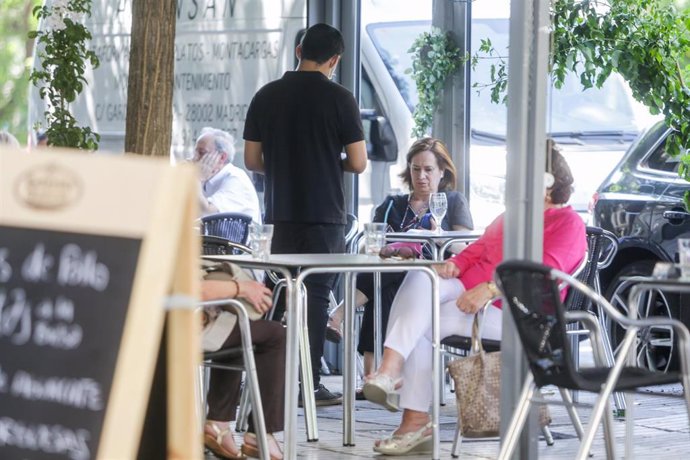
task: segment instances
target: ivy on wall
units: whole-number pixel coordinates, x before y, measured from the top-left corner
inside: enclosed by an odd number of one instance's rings
[[[449,34],[443,32],[434,26],[431,31],[422,33],[415,41],[408,52],[413,54],[412,68],[407,70],[415,81],[418,94],[418,103],[414,110],[413,117],[415,125],[412,132],[412,137],[422,137],[429,134],[432,126],[434,114],[438,106],[440,95],[447,78],[466,61],[466,58],[453,41]]]

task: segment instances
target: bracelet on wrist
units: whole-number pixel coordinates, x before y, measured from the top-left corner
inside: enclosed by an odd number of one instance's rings
[[[495,281],[490,281],[486,283],[492,297],[499,297],[501,293],[494,282]]]
[[[240,291],[240,287],[238,281],[234,279],[230,279],[231,282],[234,283],[234,284],[236,291],[233,297],[234,298],[235,298],[239,297]]]

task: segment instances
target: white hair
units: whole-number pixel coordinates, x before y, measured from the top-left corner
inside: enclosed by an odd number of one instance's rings
[[[203,127],[196,142],[197,143],[205,136],[210,134],[213,138],[215,145],[217,151],[227,153],[226,163],[233,163],[236,151],[234,146],[235,138],[229,133],[222,130],[210,127]]]

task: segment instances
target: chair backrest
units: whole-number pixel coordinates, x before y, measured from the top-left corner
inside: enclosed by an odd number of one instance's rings
[[[617,241],[614,235],[598,227],[587,226],[586,231],[586,235],[588,247],[585,267],[574,277],[598,293],[599,289],[598,277],[600,269],[607,265],[611,261],[617,250]],[[575,289],[569,289],[565,302],[565,304],[568,310],[586,310],[590,309],[592,302],[587,296]]]
[[[251,216],[240,213],[218,213],[205,216],[201,218],[201,234],[224,238],[232,242],[246,245],[248,238],[248,228],[252,220]]]
[[[225,255],[251,253],[251,249],[248,247],[239,243],[235,243],[224,238],[208,235],[202,235],[202,255]]]
[[[347,216],[347,221],[345,231],[345,235],[346,253],[352,253],[353,249],[353,245],[358,234],[358,218],[354,214],[348,213]]]
[[[503,293],[511,312],[536,385],[540,387],[551,384],[568,388],[577,388],[578,377],[575,370],[565,324],[565,308],[560,299],[559,288],[560,280],[554,279],[550,276],[551,268],[541,264],[529,261],[505,261],[496,268],[496,282]]]

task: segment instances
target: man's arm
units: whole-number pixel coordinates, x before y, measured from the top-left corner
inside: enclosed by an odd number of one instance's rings
[[[244,151],[244,162],[247,169],[255,172],[264,173],[265,171],[265,167],[263,158],[262,143],[253,141],[245,140]]]
[[[201,215],[206,215],[220,212],[219,209],[212,203],[208,199],[204,194],[202,189],[202,185],[203,184],[199,183],[199,187],[197,189],[198,193],[197,194],[198,196]]]
[[[358,174],[363,172],[366,168],[367,160],[366,148],[365,141],[361,140],[347,145],[345,147],[346,158],[343,161],[343,169],[346,171]]]

